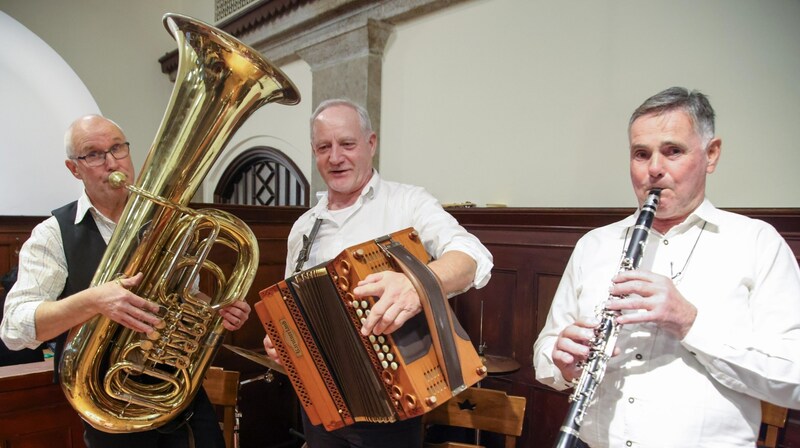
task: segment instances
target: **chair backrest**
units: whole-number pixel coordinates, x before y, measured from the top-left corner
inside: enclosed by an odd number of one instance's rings
[[[505,448],[513,448],[516,444],[516,440],[522,433],[526,403],[526,397],[510,396],[502,391],[475,387],[471,387],[425,415],[423,419],[426,425],[431,424],[454,426],[492,432],[505,435]],[[450,443],[442,446],[471,446],[462,444],[454,444]]]
[[[773,448],[777,446],[779,431],[785,427],[788,412],[787,408],[782,407],[766,402],[762,401],[762,426],[766,427],[764,438],[759,440],[757,445],[760,447]]]
[[[237,371],[230,371],[217,367],[212,366],[207,370],[203,385],[211,403],[222,408],[223,414],[223,420],[221,424],[226,445],[226,448],[236,448],[235,438],[236,422],[236,406],[238,397],[239,379],[240,373]]]

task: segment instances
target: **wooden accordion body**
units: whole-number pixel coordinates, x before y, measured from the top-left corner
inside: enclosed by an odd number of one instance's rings
[[[484,378],[486,370],[466,333],[458,323],[434,274],[425,266],[429,258],[414,228],[409,228],[346,249],[332,261],[299,273],[264,290],[255,308],[278,353],[303,407],[312,423],[321,424],[329,431],[357,422],[392,422],[422,415]],[[363,337],[359,331],[377,297],[355,298],[351,291],[366,275],[386,270],[405,272],[418,291],[424,310],[389,335]]]

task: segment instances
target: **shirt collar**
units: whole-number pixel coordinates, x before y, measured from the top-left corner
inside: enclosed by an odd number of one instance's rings
[[[74,224],[78,224],[82,221],[89,210],[94,208],[88,196],[84,190],[78,200],[77,205],[75,220]]]
[[[82,222],[85,217],[87,213],[91,211],[92,217],[99,217],[104,220],[112,224],[114,224],[112,220],[101,213],[92,203],[85,190],[79,198],[77,204],[75,220],[75,224]]]
[[[698,222],[707,222],[713,227],[718,226],[721,221],[721,213],[706,197],[703,201],[693,212],[692,211],[683,222],[673,227],[670,231],[676,230],[687,229]],[[629,227],[633,226],[638,218],[641,208],[633,214],[629,216],[619,223],[622,225],[621,232],[625,232]]]

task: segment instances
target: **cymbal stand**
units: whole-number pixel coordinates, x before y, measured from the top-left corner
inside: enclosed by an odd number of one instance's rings
[[[258,381],[263,381],[270,384],[275,378],[272,369],[268,369],[265,373],[256,376],[245,380],[239,381],[238,385],[238,389],[241,390],[242,386]],[[237,402],[234,409],[235,420],[234,429],[234,448],[240,448],[239,436],[240,426],[240,420],[243,416],[239,408],[239,401],[237,396]]]
[[[241,381],[239,384],[240,387],[249,383],[257,381],[263,381],[267,383],[271,383],[275,378],[273,371],[269,369],[264,373],[251,378]]]
[[[484,301],[481,299],[480,308],[479,338],[479,344],[477,352],[480,358],[483,359],[486,347],[486,343],[483,339],[483,331],[484,309]],[[481,436],[480,429],[475,428],[475,444],[480,446]],[[481,387],[481,383],[479,380],[476,384],[477,389]]]
[[[234,440],[233,442],[234,448],[240,448],[239,434],[240,430],[240,421],[242,414],[240,411],[238,402],[238,398],[234,410],[234,414],[235,418],[234,423]],[[238,385],[241,386],[241,383]]]

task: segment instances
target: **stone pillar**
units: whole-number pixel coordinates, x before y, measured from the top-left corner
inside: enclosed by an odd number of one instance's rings
[[[390,24],[369,18],[364,25],[334,36],[328,39],[297,51],[298,55],[309,64],[312,72],[312,111],[322,101],[333,98],[347,98],[363,105],[369,113],[374,131],[378,136],[378,146],[373,162],[374,167],[379,167],[380,145],[381,91],[381,73],[384,48],[393,28]],[[312,169],[311,190],[312,195],[319,191],[324,191],[326,187],[316,168]],[[316,203],[312,197],[311,203]]]

